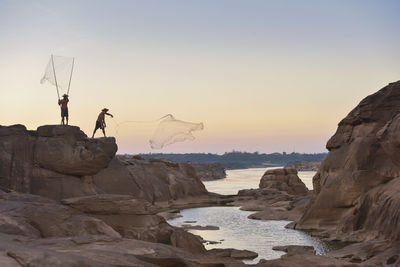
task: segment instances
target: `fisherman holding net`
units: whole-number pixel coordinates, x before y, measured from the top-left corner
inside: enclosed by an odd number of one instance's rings
[[[68,96],[69,95],[65,94],[63,95],[63,99],[59,99],[58,101],[58,105],[60,105],[61,109],[61,117],[62,119],[61,124],[64,125],[65,125],[64,117],[65,119],[66,117],[66,125],[68,125],[68,116],[69,118],[68,109],[68,103],[69,101]]]
[[[102,131],[105,138],[106,137],[105,130],[106,125],[105,120],[105,115],[111,116],[112,119],[113,117],[113,115],[109,113],[106,113],[110,110],[106,108],[104,108],[98,116],[98,119],[97,117],[95,128],[93,133],[92,138],[94,138],[95,133],[99,128],[103,130]]]

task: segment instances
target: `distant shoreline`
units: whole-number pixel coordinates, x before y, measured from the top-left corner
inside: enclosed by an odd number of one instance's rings
[[[329,153],[316,153],[312,154],[304,153],[273,153],[269,154],[261,153],[237,152],[228,152],[221,155],[208,153],[187,153],[183,154],[167,153],[138,154],[140,156],[146,158],[158,158],[165,159],[177,162],[182,162],[196,164],[219,164],[226,169],[244,169],[253,168],[274,167],[285,166],[294,162],[321,162]]]

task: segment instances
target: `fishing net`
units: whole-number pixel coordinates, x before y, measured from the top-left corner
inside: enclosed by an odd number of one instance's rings
[[[46,67],[44,75],[40,82],[42,84],[47,81],[53,85],[58,87],[59,92],[62,94],[68,94],[72,72],[73,70],[74,58],[69,57],[57,56],[53,55],[50,59]]]
[[[152,149],[161,149],[166,146],[173,144],[177,142],[182,142],[188,140],[194,140],[195,138],[192,133],[192,132],[204,129],[203,123],[195,123],[187,122],[175,119],[172,115],[169,114],[162,119],[159,123],[158,126],[149,142]]]
[[[195,137],[192,133],[195,131],[203,130],[204,128],[203,123],[195,123],[177,120],[173,115],[169,114],[159,119],[152,121],[127,121],[116,124],[116,133],[118,134],[119,129],[122,124],[131,123],[158,123],[157,127],[153,134],[152,138],[149,141],[151,149],[160,149],[178,142],[181,142],[195,139]]]

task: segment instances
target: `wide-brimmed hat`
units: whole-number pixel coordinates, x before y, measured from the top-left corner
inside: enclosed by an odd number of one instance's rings
[[[104,108],[101,110],[106,112],[110,110],[106,108],[105,108]]]
[[[63,97],[68,97],[68,95],[66,94],[64,94]]]

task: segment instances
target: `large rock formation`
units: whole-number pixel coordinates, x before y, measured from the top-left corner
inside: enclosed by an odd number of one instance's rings
[[[354,241],[362,241],[376,239],[400,240],[400,113],[400,81],[390,84],[374,94],[367,97],[340,122],[337,131],[327,143],[327,148],[330,152],[313,179],[314,189],[314,196],[307,210],[296,226],[297,229],[305,229],[315,231],[322,231],[324,235],[334,239]]]
[[[114,138],[89,139],[78,127],[56,125],[39,127],[36,131],[29,131],[23,125],[6,126],[0,126],[0,187],[15,190],[21,192],[42,195],[55,199],[83,195],[93,194],[98,191],[90,184],[91,176],[97,173],[108,165],[113,158],[117,150],[117,146]]]
[[[62,238],[67,237],[80,238],[84,236],[100,235],[120,239],[133,239],[174,246],[196,254],[204,254],[206,250],[198,238],[182,229],[171,226],[160,216],[156,213],[187,198],[201,196],[205,198],[199,201],[209,201],[207,191],[197,176],[193,167],[187,164],[180,164],[164,160],[145,159],[140,157],[122,156],[115,157],[117,147],[114,138],[89,139],[78,127],[53,125],[40,127],[35,131],[29,131],[22,125],[0,126],[0,187],[7,193],[0,190],[0,233],[27,237],[35,239]],[[62,261],[69,262],[60,254]],[[154,204],[159,202],[160,206]],[[45,254],[50,252],[40,252]]]
[[[308,190],[304,183],[301,181],[297,174],[297,170],[294,168],[283,168],[277,169],[267,170],[263,176],[260,181],[259,188],[265,188],[276,189],[280,191],[284,191],[289,194],[296,195],[308,194]]]
[[[114,194],[131,195],[138,199],[144,199],[151,202],[160,201],[166,201],[180,198],[207,194],[206,189],[197,176],[194,168],[188,164],[171,162],[166,160],[146,159],[140,157],[122,156],[115,157],[117,146],[114,138],[104,138],[94,139],[88,138],[78,127],[72,126],[53,125],[41,126],[35,131],[28,131],[22,124],[12,126],[0,126],[0,187],[7,189],[44,196],[52,199],[59,200],[66,198],[79,197],[97,194]]]
[[[298,220],[303,213],[305,206],[311,197],[309,191],[305,185],[297,175],[297,170],[290,168],[279,168],[277,169],[267,170],[261,178],[258,189],[252,189],[240,190],[237,195],[242,198],[234,202],[238,205],[240,205],[242,210],[257,211],[257,213],[252,214],[248,217],[252,219],[271,220]]]
[[[109,166],[101,171],[93,177],[93,183],[105,193],[110,194],[129,194],[141,199],[145,199],[151,202],[174,200],[185,197],[204,195],[208,193],[205,187],[198,177],[195,170],[190,164],[184,163],[178,163],[166,160],[158,159],[148,159],[137,156],[118,156],[112,160]]]

